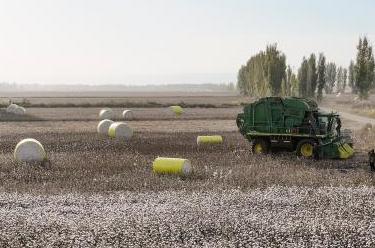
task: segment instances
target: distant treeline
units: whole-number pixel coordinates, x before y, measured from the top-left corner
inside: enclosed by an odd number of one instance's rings
[[[63,91],[75,91],[90,92],[101,91],[99,92],[112,91],[142,92],[146,91],[151,92],[151,91],[158,92],[172,92],[176,91],[191,92],[215,92],[234,91],[236,86],[232,83],[224,83],[216,84],[212,83],[200,84],[163,84],[137,85],[115,84],[98,84],[94,85],[84,84],[39,84],[20,84],[16,83],[0,82],[0,92],[11,91],[39,91],[37,92],[56,91],[58,92]]]
[[[354,94],[358,94],[361,99],[367,99],[371,89],[375,88],[375,67],[373,49],[366,37],[359,39],[356,60],[351,60],[348,68],[338,66],[333,62],[327,62],[324,54],[320,52],[318,59],[313,52],[308,58],[303,57],[301,64],[297,72],[293,72],[290,66],[286,64],[286,56],[281,51],[277,49],[277,44],[267,46],[266,51],[261,51],[257,54],[251,57],[246,64],[241,67],[238,73],[238,77],[237,86],[241,93],[245,95],[258,97],[273,96],[297,96],[301,97],[316,98],[319,102],[323,97],[323,91],[327,94],[338,93],[343,93],[348,85]]]

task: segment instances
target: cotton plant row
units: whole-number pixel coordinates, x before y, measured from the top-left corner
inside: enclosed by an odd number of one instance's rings
[[[373,223],[373,214],[375,210],[375,189],[371,187],[356,187],[352,188],[336,187],[290,187],[276,186],[244,192],[237,190],[182,191],[144,192],[127,192],[99,195],[72,194],[47,196],[11,193],[0,193],[0,200],[2,204],[0,211],[0,247],[17,247],[21,246],[34,247],[59,246],[96,247],[265,247],[375,247],[375,227]]]

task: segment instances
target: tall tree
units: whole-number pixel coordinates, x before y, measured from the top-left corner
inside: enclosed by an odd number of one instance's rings
[[[356,79],[355,72],[355,65],[353,61],[354,60],[351,60],[348,71],[348,79],[349,87],[350,87],[353,94],[357,94],[358,92],[356,86],[355,77]]]
[[[336,93],[338,93],[342,91],[343,77],[343,69],[340,65],[337,70],[336,81]]]
[[[331,62],[327,64],[326,69],[325,82],[326,80],[325,89],[326,94],[332,94],[333,92],[333,88],[335,87],[336,77],[336,67],[335,63]]]
[[[299,96],[303,97],[307,97],[308,95],[308,89],[307,85],[308,81],[308,71],[309,67],[307,59],[304,56],[300,67],[298,71],[299,90]]]
[[[322,101],[323,97],[323,90],[325,86],[326,82],[326,76],[325,78],[326,70],[326,59],[323,53],[320,53],[319,56],[318,66],[317,73],[317,89],[318,87],[317,94],[317,98],[319,102]]]
[[[344,93],[347,85],[348,71],[346,68],[343,68],[342,77],[342,86],[341,93]]]
[[[238,73],[237,80],[237,87],[239,90],[241,94],[246,95],[250,95],[252,94],[248,91],[247,84],[246,71],[246,67],[242,65]]]
[[[266,51],[261,51],[257,54],[251,57],[245,66],[242,66],[240,70],[239,69],[237,84],[239,89],[242,94],[263,97],[269,95],[280,95],[282,90],[282,81],[285,77],[286,61],[285,55],[277,49],[277,44],[273,45],[267,46]]]
[[[289,64],[286,70],[285,77],[284,81],[283,79],[282,90],[282,95],[286,96],[290,96],[293,94],[291,93],[292,87],[292,83],[291,81],[293,73],[291,68]]]
[[[295,97],[299,96],[299,82],[296,75],[292,72],[290,81],[291,85],[291,96],[295,96]]]
[[[315,92],[317,84],[317,73],[316,62],[316,58],[315,54],[311,54],[308,60],[307,82],[306,89],[306,94],[307,96],[312,98],[315,96]]]
[[[285,77],[286,63],[286,59],[285,55],[278,50],[276,44],[272,45],[267,46],[266,53],[266,64],[265,62],[266,68],[266,73],[269,84],[271,88],[271,91],[272,95],[280,95],[281,91],[281,85],[282,81]]]
[[[359,95],[361,99],[367,99],[369,91],[374,82],[374,71],[375,65],[372,46],[368,42],[367,38],[365,36],[363,39],[359,38],[359,43],[357,47],[357,55],[355,69],[355,79],[356,87],[358,90]]]

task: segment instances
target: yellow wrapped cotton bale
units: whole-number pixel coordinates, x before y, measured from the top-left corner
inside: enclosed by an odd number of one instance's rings
[[[106,109],[102,109],[99,114],[100,119],[102,120],[107,119],[113,119],[114,115],[114,114],[113,110],[109,108],[104,108]]]
[[[119,139],[129,140],[133,136],[133,132],[132,128],[127,125],[126,123],[122,122],[116,122],[112,124],[111,124],[109,128],[108,133],[109,137]]]
[[[191,163],[189,160],[185,159],[177,158],[173,158],[159,157],[154,160],[153,165],[153,172],[156,174],[174,174],[184,176],[191,174],[192,170]]]
[[[184,112],[182,107],[181,106],[177,106],[178,105],[174,106],[170,106],[170,109],[177,115],[175,116],[179,116]]]
[[[109,128],[114,122],[111,120],[106,119],[101,121],[100,121],[97,127],[97,131],[99,134],[103,134],[107,135],[109,130]]]
[[[126,120],[133,120],[134,118],[134,114],[132,110],[124,110],[122,114],[123,118]]]
[[[215,135],[211,136],[198,136],[197,139],[197,145],[210,144],[219,144],[223,143],[223,139],[222,136],[218,135]]]
[[[11,104],[7,107],[6,112],[10,113],[14,113],[15,109],[19,107],[17,104]]]
[[[41,162],[47,159],[46,153],[42,145],[39,141],[36,140],[31,138],[27,138],[19,142],[16,146],[14,153],[14,157],[17,161],[22,162]]]

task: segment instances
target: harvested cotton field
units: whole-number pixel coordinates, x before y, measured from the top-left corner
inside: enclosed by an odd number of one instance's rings
[[[217,191],[207,191],[201,190],[194,192],[188,190],[141,193],[129,192],[87,195],[77,194],[38,196],[28,194],[0,193],[1,208],[0,217],[3,221],[0,224],[0,245],[4,247],[28,246],[87,247],[232,247],[240,246],[257,247],[373,247],[375,234],[373,223],[375,207],[375,189],[366,187],[345,188],[341,187],[303,188],[279,186],[244,192],[239,190]]]
[[[99,112],[102,108],[28,108],[25,116],[13,117],[0,125],[0,219],[0,246],[58,246],[62,247],[79,246],[115,247],[126,246],[151,246],[155,247],[196,246],[220,247],[227,246],[297,247],[306,246],[372,246],[374,232],[371,222],[375,198],[374,188],[375,180],[366,163],[366,153],[375,143],[375,132],[363,123],[343,121],[343,127],[354,128],[354,144],[358,153],[352,160],[322,160],[318,161],[299,159],[291,152],[274,150],[271,155],[257,156],[252,154],[250,145],[237,130],[235,119],[242,107],[208,108],[184,108],[184,113],[177,118],[168,106],[156,108],[131,108],[134,114],[134,120],[124,120],[122,114],[125,107],[112,108],[115,116],[114,121],[123,121],[134,131],[131,139],[125,141],[98,134]],[[26,138],[37,139],[43,146],[50,162],[48,166],[29,164],[16,161],[13,154],[17,143]],[[157,157],[189,159],[193,172],[187,176],[171,175],[158,175],[153,172],[153,163]],[[218,144],[197,145],[197,137],[220,135],[223,141]],[[9,118],[4,108],[0,113]]]
[[[98,113],[103,109],[99,108],[86,108],[82,107],[72,108],[36,108],[28,108],[28,114],[31,115],[40,120],[49,121],[64,121],[68,120],[73,121],[85,121],[100,120]],[[192,119],[196,120],[203,119],[222,119],[233,120],[241,109],[240,105],[235,107],[217,108],[184,108],[184,114],[178,117],[178,119],[190,120]],[[174,113],[167,107],[143,108],[132,108],[133,118],[130,120],[173,120],[177,119]],[[117,120],[119,121],[124,120],[123,113],[123,108],[112,108],[114,113],[113,120]]]

